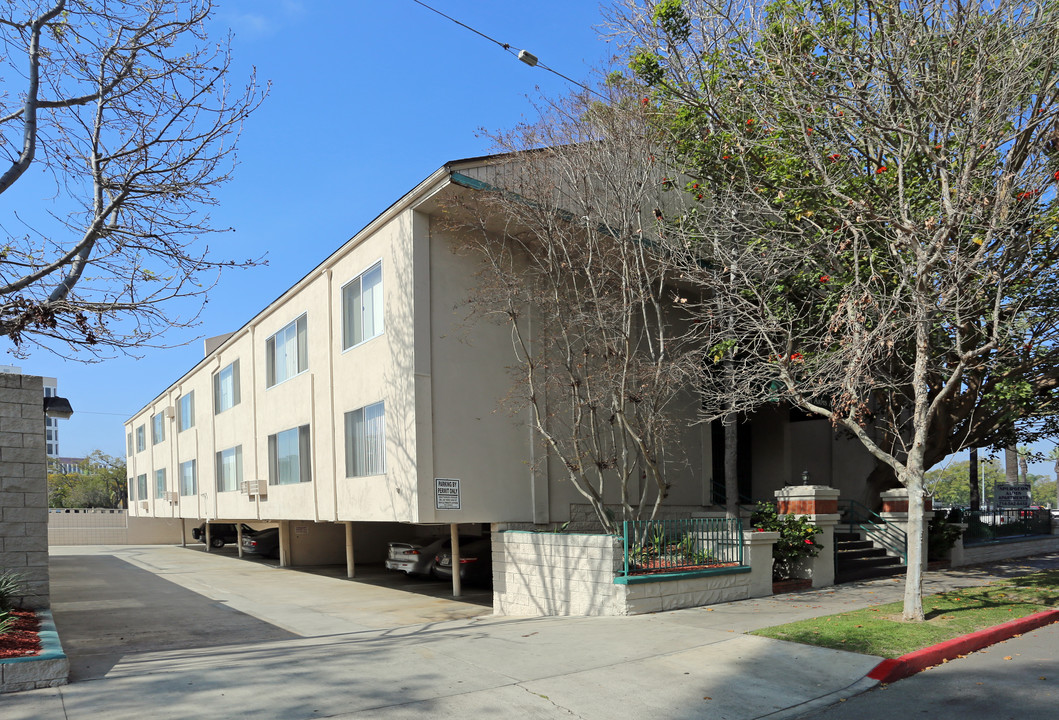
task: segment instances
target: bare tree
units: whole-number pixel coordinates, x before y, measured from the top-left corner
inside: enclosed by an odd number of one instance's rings
[[[682,171],[700,179],[709,193],[695,213],[669,229],[666,241],[697,259],[708,249],[711,263],[734,274],[732,282],[716,283],[716,271],[689,260],[684,278],[716,294],[703,310],[736,318],[728,350],[739,363],[735,388],[748,408],[779,397],[848,431],[910,491],[910,526],[904,618],[922,620],[923,474],[937,445],[952,451],[1001,436],[1021,417],[1053,402],[1059,322],[1052,269],[1058,250],[1051,223],[1059,165],[1055,160],[1059,34],[1054,6],[1027,2],[772,4],[752,0],[629,2],[615,13],[615,26],[628,40],[634,72],[650,89],[647,95],[683,153]]]
[[[650,121],[638,100],[613,87],[607,104],[583,95],[547,105],[540,121],[495,138],[500,149],[509,152],[492,171],[492,189],[465,194],[449,214],[485,267],[471,301],[478,316],[494,316],[510,326],[516,362],[514,400],[531,408],[534,426],[552,458],[591,507],[605,532],[617,532],[621,520],[653,518],[685,461],[674,439],[694,416],[697,398],[687,382],[697,361],[681,344],[686,331],[676,310],[688,302],[672,285],[676,257],[658,252],[660,219],[668,212],[660,186],[674,182],[658,173],[664,165]]]
[[[65,353],[78,349],[127,348],[145,344],[170,327],[192,323],[221,267],[251,263],[214,258],[201,236],[220,231],[202,209],[215,203],[214,190],[230,177],[241,123],[263,98],[252,76],[244,88],[230,87],[228,43],[215,44],[206,37],[205,25],[213,9],[211,0],[25,0],[5,3],[0,12],[0,40],[8,90],[0,101],[0,142],[8,163],[0,176],[0,194],[18,188],[42,194],[39,201],[10,209],[0,223],[4,235],[0,252],[0,330],[23,354],[30,343]]]

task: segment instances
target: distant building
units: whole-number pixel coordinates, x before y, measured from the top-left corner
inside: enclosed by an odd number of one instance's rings
[[[85,464],[86,458],[82,457],[49,457],[49,472],[59,474],[84,474],[89,467]]]
[[[50,458],[59,456],[59,445],[58,418],[45,417],[45,430],[46,453]],[[50,377],[42,377],[43,383],[43,397],[52,397],[57,395],[57,379]],[[21,367],[8,365],[0,365],[0,373],[22,374]]]

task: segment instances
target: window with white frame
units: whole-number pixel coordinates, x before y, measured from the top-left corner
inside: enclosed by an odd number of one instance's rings
[[[293,484],[311,481],[311,460],[310,429],[309,424],[268,436],[269,462],[269,485]]]
[[[196,465],[196,461],[193,459],[179,464],[179,474],[180,496],[193,496],[197,494]]]
[[[129,432],[127,435],[127,455],[132,456],[134,453],[134,448],[133,433]]]
[[[239,490],[242,480],[242,445],[216,452],[216,460],[217,470],[216,474],[217,482],[217,492],[225,492]]]
[[[343,335],[342,346],[343,350],[347,349],[382,334],[383,330],[383,313],[382,272],[381,261],[347,284],[342,289]]]
[[[194,390],[184,394],[179,398],[178,407],[178,432],[182,432],[189,429],[194,426]]]
[[[145,500],[148,498],[147,485],[147,473],[137,475],[136,484],[137,491],[136,495],[138,499]]]
[[[384,403],[380,402],[345,413],[345,437],[346,477],[354,477],[385,474],[385,420]]]
[[[240,400],[239,360],[237,359],[213,375],[214,393],[214,413],[219,414],[239,404]]]
[[[166,469],[159,469],[155,471],[155,499],[163,499],[167,490],[166,475]]]
[[[165,432],[164,413],[160,412],[152,416],[152,445],[160,444],[165,438]]]
[[[308,365],[307,338],[307,315],[304,314],[266,340],[266,387],[272,387],[306,370]]]
[[[143,452],[146,448],[146,434],[145,425],[141,425],[136,428],[136,452]]]
[[[135,478],[131,477],[127,477],[127,486],[130,500],[135,500],[137,496],[136,493],[136,486]]]

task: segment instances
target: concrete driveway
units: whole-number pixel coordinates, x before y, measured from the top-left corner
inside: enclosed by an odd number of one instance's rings
[[[0,696],[0,716],[5,720],[127,720],[209,717],[266,719],[475,717],[588,718],[779,718],[803,711],[808,703],[846,692],[880,659],[739,634],[778,618],[826,613],[827,596],[814,593],[788,600],[750,601],[662,614],[622,618],[512,618],[492,616],[486,607],[304,572],[294,572],[176,547],[54,548],[53,614],[76,671],[71,685]]]

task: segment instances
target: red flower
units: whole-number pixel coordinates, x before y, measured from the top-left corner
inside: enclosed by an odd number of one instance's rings
[[[724,160],[729,160],[730,158],[730,156],[729,155],[725,155],[721,158]]]
[[[875,173],[877,174],[881,174],[887,172],[887,167],[885,166],[881,166],[876,169]]]
[[[826,284],[830,280],[830,276],[826,274],[819,276],[819,281]]]
[[[790,355],[790,361],[796,363],[801,363],[804,359],[802,354],[797,352]]]
[[[643,106],[647,106],[649,103],[649,98],[646,97],[642,98],[641,103]]]
[[[697,189],[699,188],[699,184],[698,183],[694,183],[692,186],[693,189]]]
[[[1058,171],[1052,176],[1057,180],[1059,180],[1059,171]]]
[[[840,158],[841,160],[841,156],[838,152],[833,154],[828,157],[830,158],[832,162],[837,162]]]
[[[697,200],[701,200],[703,196],[702,194],[698,194],[697,196]]]
[[[813,545],[813,541],[810,539],[806,539],[804,540],[805,544]]]
[[[807,128],[806,133],[808,134],[812,134],[813,130],[812,128]]]
[[[746,121],[747,126],[753,124],[754,120],[755,119],[751,118]]]

